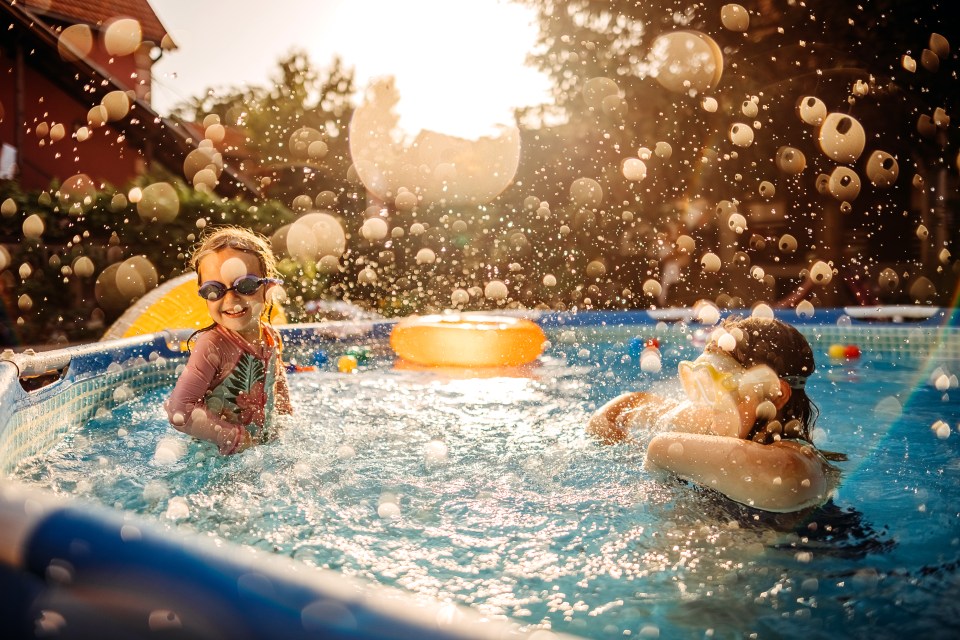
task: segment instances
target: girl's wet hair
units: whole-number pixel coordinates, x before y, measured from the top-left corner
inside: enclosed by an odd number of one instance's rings
[[[746,318],[727,318],[720,327],[737,338],[735,349],[727,353],[747,368],[759,365],[769,366],[779,377],[788,381],[791,386],[791,396],[779,413],[777,419],[782,427],[779,431],[767,429],[769,422],[758,419],[747,438],[766,443],[774,441],[777,435],[811,441],[810,434],[819,415],[819,410],[806,393],[805,380],[816,370],[813,352],[806,338],[794,327],[777,319],[750,317]],[[719,347],[711,343],[707,350],[719,351]]]
[[[206,233],[200,240],[192,252],[189,264],[190,268],[197,272],[198,282],[200,281],[199,266],[200,261],[206,256],[221,250],[229,248],[253,255],[257,258],[262,272],[260,275],[264,277],[277,277],[277,262],[268,239],[263,236],[243,227],[231,226],[219,226]]]

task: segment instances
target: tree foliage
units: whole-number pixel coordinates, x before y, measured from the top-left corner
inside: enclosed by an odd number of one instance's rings
[[[328,190],[341,194],[352,188],[346,179],[350,161],[346,131],[354,109],[354,72],[335,56],[328,69],[321,71],[314,66],[305,52],[294,50],[278,61],[276,72],[267,86],[256,85],[217,91],[212,90],[177,107],[174,112],[184,119],[200,122],[212,114],[218,116],[221,122],[242,131],[248,158],[242,168],[260,178],[266,186],[267,196],[282,200],[289,206],[298,194]]]
[[[647,3],[613,0],[527,0],[539,15],[540,35],[535,63],[553,79],[555,101],[565,112],[568,124],[533,138],[550,164],[525,178],[544,193],[566,200],[566,187],[579,176],[595,177],[604,189],[604,202],[593,215],[601,231],[593,253],[616,256],[619,244],[608,239],[638,232],[643,244],[661,242],[679,230],[702,234],[699,250],[726,251],[742,263],[786,261],[798,278],[812,257],[823,257],[836,265],[858,263],[855,276],[875,281],[881,266],[912,264],[912,275],[938,275],[932,253],[951,241],[940,237],[932,250],[913,232],[923,225],[951,228],[948,208],[924,204],[923,186],[938,182],[941,172],[956,180],[955,161],[960,141],[956,127],[929,128],[917,124],[940,108],[948,115],[957,109],[956,52],[942,55],[926,66],[933,33],[949,33],[950,15],[945,3],[917,3],[906,0],[880,0],[854,5],[823,0],[753,0],[739,3],[749,11],[750,25],[744,33],[723,27],[721,17],[726,0],[663,0]],[[839,215],[841,203],[817,189],[817,175],[829,175],[840,163],[826,157],[819,148],[816,131],[797,117],[798,100],[807,95],[821,99],[830,111],[854,116],[866,129],[867,148],[854,167],[864,181],[861,196]],[[660,35],[690,30],[713,38],[723,56],[723,72],[716,85],[704,90],[672,91],[661,85],[649,52]],[[760,232],[724,241],[727,209],[713,209],[727,200],[745,212],[751,207],[786,207],[787,222],[756,226]],[[898,159],[900,176],[891,188],[874,188],[863,171],[870,153],[879,148]],[[773,159],[783,145],[803,151],[808,169],[795,177],[778,172]],[[590,100],[591,83],[599,78],[614,82],[619,99],[593,105]],[[619,170],[624,160],[644,154],[648,176],[642,181],[626,181]],[[806,250],[784,258],[773,252],[776,236],[787,231],[797,236]],[[746,148],[731,143],[730,129],[738,123],[754,130],[755,142]],[[707,281],[712,289],[721,283],[698,271],[694,262],[688,283]],[[774,186],[777,197],[762,197],[757,187],[765,181]],[[652,153],[658,142],[671,145],[667,158]],[[640,226],[617,215],[628,209],[644,222]],[[717,100],[715,112],[703,108],[704,97]],[[759,112],[748,115],[744,102],[756,103]],[[661,276],[655,264],[645,275]],[[917,62],[911,71],[904,55]]]

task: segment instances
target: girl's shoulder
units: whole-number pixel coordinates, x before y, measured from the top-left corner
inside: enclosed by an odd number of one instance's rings
[[[218,360],[224,356],[226,352],[230,352],[238,350],[234,344],[215,327],[208,330],[203,330],[197,333],[191,348],[191,357],[197,356],[206,358],[210,360]]]
[[[262,325],[265,337],[267,336],[271,345],[278,352],[282,352],[283,346],[282,339],[278,330],[268,323],[263,323]]]
[[[216,327],[210,327],[210,328],[199,330],[193,337],[193,350],[208,348],[212,345],[215,345],[224,341],[225,340]]]

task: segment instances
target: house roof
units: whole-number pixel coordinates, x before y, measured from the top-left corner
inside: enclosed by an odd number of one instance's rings
[[[214,143],[214,147],[228,158],[247,158],[252,157],[247,145],[247,135],[241,128],[225,125],[223,139],[219,142]],[[190,122],[178,120],[178,124],[185,129],[192,140],[203,140],[205,136],[205,130],[201,122]]]
[[[123,17],[136,19],[140,24],[144,39],[160,45],[167,31],[152,8],[148,0],[19,0],[36,14],[73,23],[84,23],[94,26],[101,26],[115,18]]]

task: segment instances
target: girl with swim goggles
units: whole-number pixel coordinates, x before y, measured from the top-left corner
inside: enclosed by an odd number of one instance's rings
[[[276,277],[276,260],[266,239],[246,229],[222,226],[205,236],[191,257],[191,266],[197,271],[199,296],[204,299],[213,323],[197,333],[190,357],[165,407],[171,424],[177,429],[197,438],[213,442],[223,454],[236,453],[254,444],[268,441],[272,436],[273,413],[292,413],[285,371],[281,361],[282,345],[279,334],[269,323],[277,286],[283,283]]]

